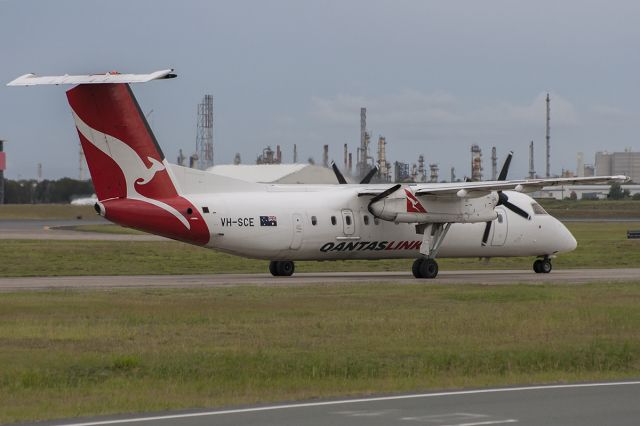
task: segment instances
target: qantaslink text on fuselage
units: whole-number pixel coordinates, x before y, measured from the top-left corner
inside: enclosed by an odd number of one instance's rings
[[[354,242],[342,242],[336,243],[332,242],[328,242],[321,246],[320,251],[323,252],[338,251],[342,252],[361,251],[371,251],[394,250],[419,250],[421,246],[422,241],[372,241],[356,241]]]

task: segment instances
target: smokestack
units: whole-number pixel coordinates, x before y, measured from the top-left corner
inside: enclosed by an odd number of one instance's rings
[[[280,164],[281,163],[282,155],[280,145],[277,145],[276,148],[276,157],[275,162],[276,164]]]
[[[494,181],[497,179],[497,155],[496,146],[492,147],[492,153],[491,157],[492,169],[491,180]]]
[[[298,145],[294,144],[293,151],[293,162],[294,164],[298,162],[297,146]]]
[[[529,176],[530,180],[535,178],[534,159],[534,142],[533,139],[530,143],[529,150]]]
[[[546,102],[546,178],[550,177],[550,100],[549,93],[547,93]]]
[[[450,180],[452,183],[455,182],[456,177],[455,172],[455,167],[451,167],[450,174]]]
[[[324,167],[328,167],[328,154],[329,146],[325,144],[323,147],[323,165]]]
[[[349,174],[352,174],[352,168],[353,164],[352,159],[352,153],[349,153],[348,156],[348,169],[347,169]]]
[[[348,168],[348,147],[346,143],[344,145],[344,166],[343,168],[345,171],[346,172]]]

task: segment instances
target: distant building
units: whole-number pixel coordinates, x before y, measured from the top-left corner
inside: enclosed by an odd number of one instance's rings
[[[572,192],[576,194],[576,199],[606,199],[610,189],[610,185],[568,185],[564,186],[558,186],[546,187],[529,195],[535,198],[549,198],[562,199],[569,198]],[[623,184],[621,187],[628,190],[632,196],[637,193],[640,193],[640,185],[628,184]]]
[[[633,152],[629,151],[609,153],[605,151],[606,152],[597,152],[595,159],[595,174],[599,176],[618,175],[625,175],[631,177],[633,182],[640,183],[640,152]]]

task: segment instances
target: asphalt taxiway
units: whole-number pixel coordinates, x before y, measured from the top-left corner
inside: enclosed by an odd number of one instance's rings
[[[72,228],[79,225],[103,225],[111,223],[104,219],[97,217],[93,219],[73,220],[0,220],[0,240],[5,239],[28,240],[82,240],[111,241],[155,241],[166,240],[165,238],[153,235],[122,234],[98,232],[78,231]]]
[[[472,426],[509,424],[532,425],[600,426],[605,425],[637,425],[640,418],[640,381],[570,384],[453,391],[372,397],[329,401],[315,401],[208,411],[174,412],[149,415],[110,417],[42,423],[38,425],[92,426],[111,425],[136,425],[151,424],[161,426],[245,425],[305,425],[309,426],[328,425],[336,426],[345,425],[356,426],[397,425]]]
[[[555,270],[548,274],[539,274],[526,270],[491,270],[441,271],[436,279],[428,280],[416,280],[410,272],[348,272],[298,273],[290,277],[274,277],[268,274],[226,274],[204,275],[149,275],[127,276],[82,276],[60,277],[8,277],[0,278],[0,291],[29,291],[63,289],[106,289],[129,288],[183,288],[228,287],[248,285],[262,286],[339,285],[374,283],[417,284],[476,284],[489,285],[554,283],[563,284],[582,284],[594,282],[624,282],[640,280],[640,267],[626,269],[585,269]]]

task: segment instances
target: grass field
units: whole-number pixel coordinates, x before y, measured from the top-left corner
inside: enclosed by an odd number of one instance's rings
[[[246,259],[176,242],[106,241],[3,240],[0,246],[0,276],[83,275],[187,274],[268,272],[268,262]],[[574,222],[567,225],[578,241],[578,247],[574,252],[559,256],[554,262],[555,268],[607,268],[638,267],[640,263],[640,240],[626,240],[626,229],[640,229],[640,222],[596,222],[592,223]],[[381,260],[373,261],[297,262],[296,267],[298,272],[341,271],[409,271],[413,260]],[[439,259],[440,269],[491,269],[530,268],[534,258],[496,258],[486,264],[475,259]]]
[[[84,232],[102,233],[111,234],[139,235],[149,235],[149,234],[135,229],[123,227],[119,225],[110,223],[108,224],[100,224],[76,225],[63,228],[67,229]]]
[[[96,213],[93,206],[78,206],[67,204],[4,204],[0,206],[0,220],[35,220],[39,219],[70,220],[80,217],[86,219],[91,219],[96,217]]]
[[[7,422],[121,412],[149,411],[403,391],[532,383],[631,378],[640,376],[640,281],[628,284],[482,286],[393,285],[383,284],[310,286],[283,289],[250,287],[205,289],[30,292],[3,294],[0,303],[0,422]]]
[[[539,202],[549,213],[558,218],[587,218],[591,219],[602,218],[636,218],[640,219],[640,200],[570,200],[540,199]]]

